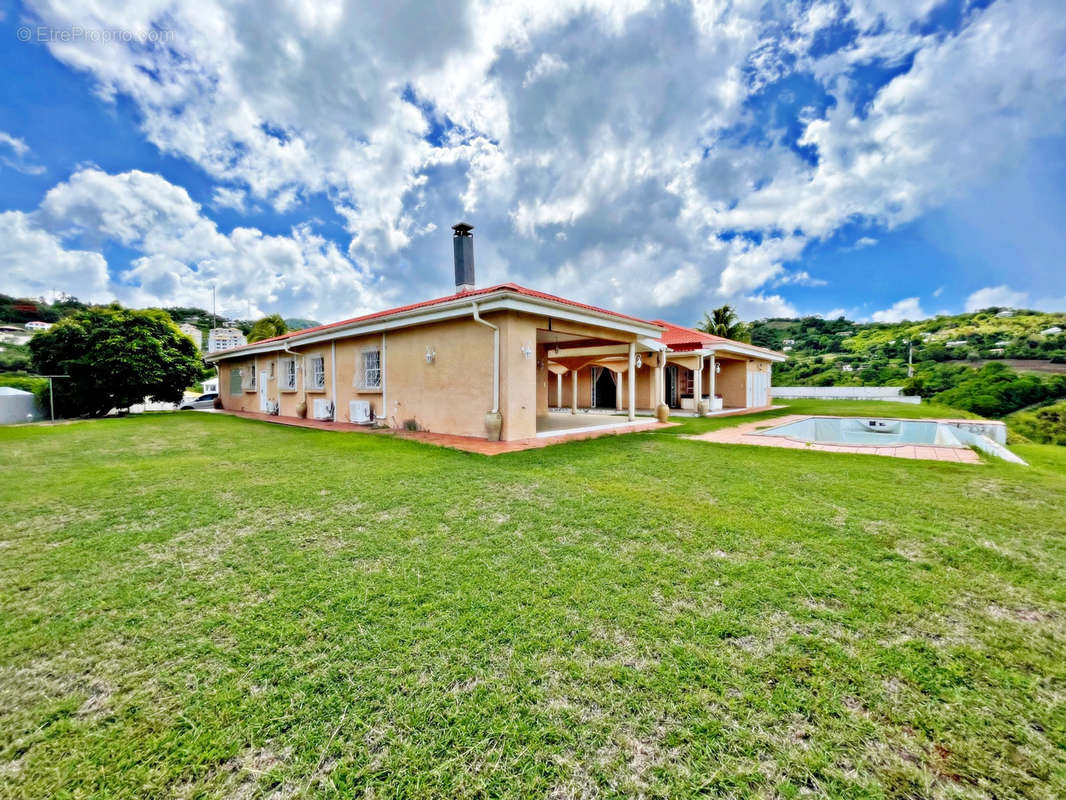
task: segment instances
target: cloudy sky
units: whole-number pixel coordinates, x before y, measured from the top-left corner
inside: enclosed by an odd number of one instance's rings
[[[62,291],[96,301],[208,307],[216,285],[220,312],[243,317],[272,312],[329,320],[452,292],[450,224],[462,219],[474,224],[479,285],[511,281],[631,313],[693,323],[706,308],[733,302],[746,318],[813,312],[887,321],[998,304],[1066,309],[1066,20],[1060,0],[929,0],[646,2],[639,0],[348,3],[328,0],[181,3],[158,0],[56,0],[15,4],[0,4],[0,292],[37,296]]]

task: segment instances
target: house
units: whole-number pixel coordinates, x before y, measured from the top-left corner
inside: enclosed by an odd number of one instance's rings
[[[653,412],[661,405],[696,409],[701,399],[710,405],[716,395],[725,408],[760,408],[770,405],[770,363],[786,358],[781,354],[659,321],[649,321],[509,283],[475,289],[472,227],[463,223],[452,226],[456,292],[446,296],[294,332],[205,356],[218,367],[224,409],[355,422],[374,420],[390,425],[441,433],[513,441],[549,435],[586,425],[633,423],[638,411]],[[578,410],[624,411],[625,417],[577,414]]]
[[[198,349],[202,348],[203,335],[200,329],[191,323],[185,322],[178,325],[179,330],[196,344]]]
[[[208,353],[213,353],[234,348],[244,346],[247,342],[246,337],[240,329],[231,327],[211,328],[208,334]]]
[[[1040,334],[1044,336],[1058,335],[1058,334],[1062,333],[1062,328],[1058,326],[1053,326],[1048,328],[1041,331]]]
[[[25,345],[30,339],[32,335],[22,327],[10,325],[2,325],[0,328],[0,341],[11,344],[18,345]]]
[[[841,365],[842,372],[852,372],[854,369],[853,365],[849,363],[845,363]]]
[[[1014,316],[1015,312],[1009,309],[998,311],[995,315],[996,318],[1009,318]]]
[[[47,330],[52,327],[52,323],[40,321],[28,321],[24,326],[27,331],[36,332]]]
[[[995,342],[995,347],[1002,348],[1006,347],[1010,345],[1010,340],[1002,340]]]
[[[967,340],[963,339],[964,340],[958,340],[950,341],[946,342],[945,347],[950,348],[954,348],[967,345],[968,344]]]

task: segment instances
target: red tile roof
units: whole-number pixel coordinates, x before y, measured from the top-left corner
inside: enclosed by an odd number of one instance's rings
[[[701,349],[717,345],[732,344],[775,355],[780,355],[775,351],[711,334],[701,331],[676,325],[662,320],[653,320],[652,323],[667,329],[658,339],[676,352]]]
[[[514,283],[504,283],[490,287],[462,292],[434,299],[406,305],[340,321],[299,330],[222,351],[227,354],[273,342],[286,340],[298,335],[303,335],[376,319],[457,300],[482,296],[502,291],[507,291],[526,296],[556,302],[585,310],[646,324],[656,324],[643,319],[526,288]]]

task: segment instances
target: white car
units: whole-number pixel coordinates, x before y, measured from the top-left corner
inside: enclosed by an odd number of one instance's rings
[[[214,408],[214,403],[219,393],[206,393],[201,395],[193,400],[183,402],[179,407],[180,410],[211,409]]]

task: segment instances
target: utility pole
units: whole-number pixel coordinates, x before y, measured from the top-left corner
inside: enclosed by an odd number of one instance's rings
[[[217,329],[218,325],[217,322],[216,295],[215,284],[212,284],[212,327]]]
[[[908,378],[912,378],[914,373],[913,368],[913,340],[908,340]]]
[[[45,375],[40,377],[48,377],[49,385],[50,420],[53,425],[55,420],[54,413],[53,382],[53,378],[69,378],[69,375]]]

